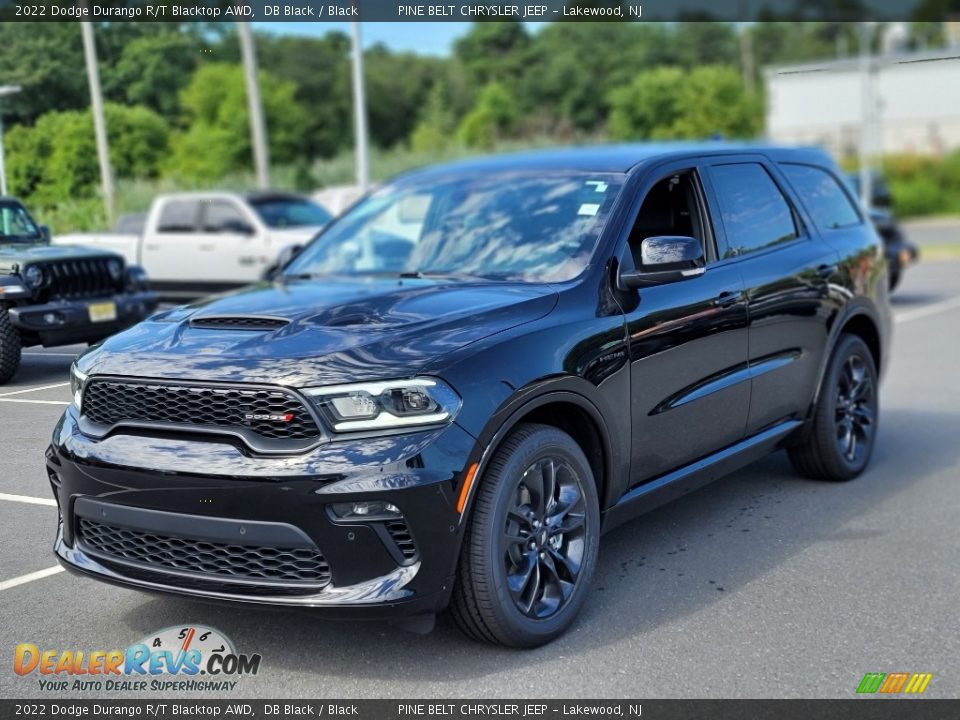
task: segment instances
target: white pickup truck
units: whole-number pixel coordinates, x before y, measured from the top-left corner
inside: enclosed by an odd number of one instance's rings
[[[78,245],[112,250],[123,255],[128,263],[145,268],[152,289],[169,298],[188,298],[241,286],[260,280],[275,268],[284,250],[307,243],[331,218],[331,214],[309,198],[297,194],[278,192],[233,193],[223,192],[197,192],[162,195],[155,199],[138,232],[130,227],[131,216],[118,223],[117,231],[100,234],[79,233],[53,237],[54,245]]]

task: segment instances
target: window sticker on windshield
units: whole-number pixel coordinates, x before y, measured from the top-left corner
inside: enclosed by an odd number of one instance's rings
[[[579,206],[578,215],[583,215],[592,216],[596,215],[601,205],[597,203],[584,203]]]
[[[594,186],[594,190],[601,193],[606,191],[608,186],[606,182],[600,181],[586,181],[585,184]]]

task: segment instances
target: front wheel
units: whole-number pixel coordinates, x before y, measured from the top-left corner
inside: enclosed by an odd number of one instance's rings
[[[870,350],[860,337],[845,334],[839,340],[829,364],[814,413],[812,424],[803,440],[789,451],[790,460],[800,473],[810,478],[840,481],[849,480],[861,474],[869,462],[875,443],[879,410],[877,369]]]
[[[597,559],[600,523],[598,495],[593,474],[583,451],[569,435],[549,425],[522,424],[504,441],[481,479],[462,550],[451,608],[452,619],[470,638],[513,647],[537,647],[557,638],[572,624],[587,595]]]
[[[0,306],[0,384],[4,384],[12,378],[19,367],[21,360],[21,341],[18,330],[12,325],[6,308]]]

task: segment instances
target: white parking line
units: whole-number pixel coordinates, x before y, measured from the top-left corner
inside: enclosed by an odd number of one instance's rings
[[[960,308],[960,296],[959,296],[911,310],[900,313],[894,315],[894,322],[898,324],[920,319],[951,310],[953,309]]]
[[[59,565],[24,575],[1,582],[0,583],[0,591],[6,590],[14,587],[60,573],[64,571],[63,567]]]
[[[54,506],[58,505],[54,499],[20,495],[18,494],[0,493],[0,500],[25,503],[30,504]]]
[[[71,404],[67,401],[36,400],[27,399],[9,398],[0,397],[0,402],[32,404],[45,404],[65,406]]]
[[[65,382],[30,388],[0,393],[0,397],[5,397],[13,395],[22,394],[37,391],[69,386],[71,382]]]

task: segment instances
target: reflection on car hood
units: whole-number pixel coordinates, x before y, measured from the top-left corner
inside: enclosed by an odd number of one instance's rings
[[[507,283],[385,279],[365,280],[325,279],[262,283],[240,291],[166,311],[110,339],[82,357],[78,364],[83,372],[157,378],[273,383],[295,386],[323,385],[362,380],[410,376],[422,370],[429,362],[470,343],[547,315],[556,304],[557,294],[550,286]],[[269,317],[287,323],[264,331],[195,327],[190,323],[219,318]]]

